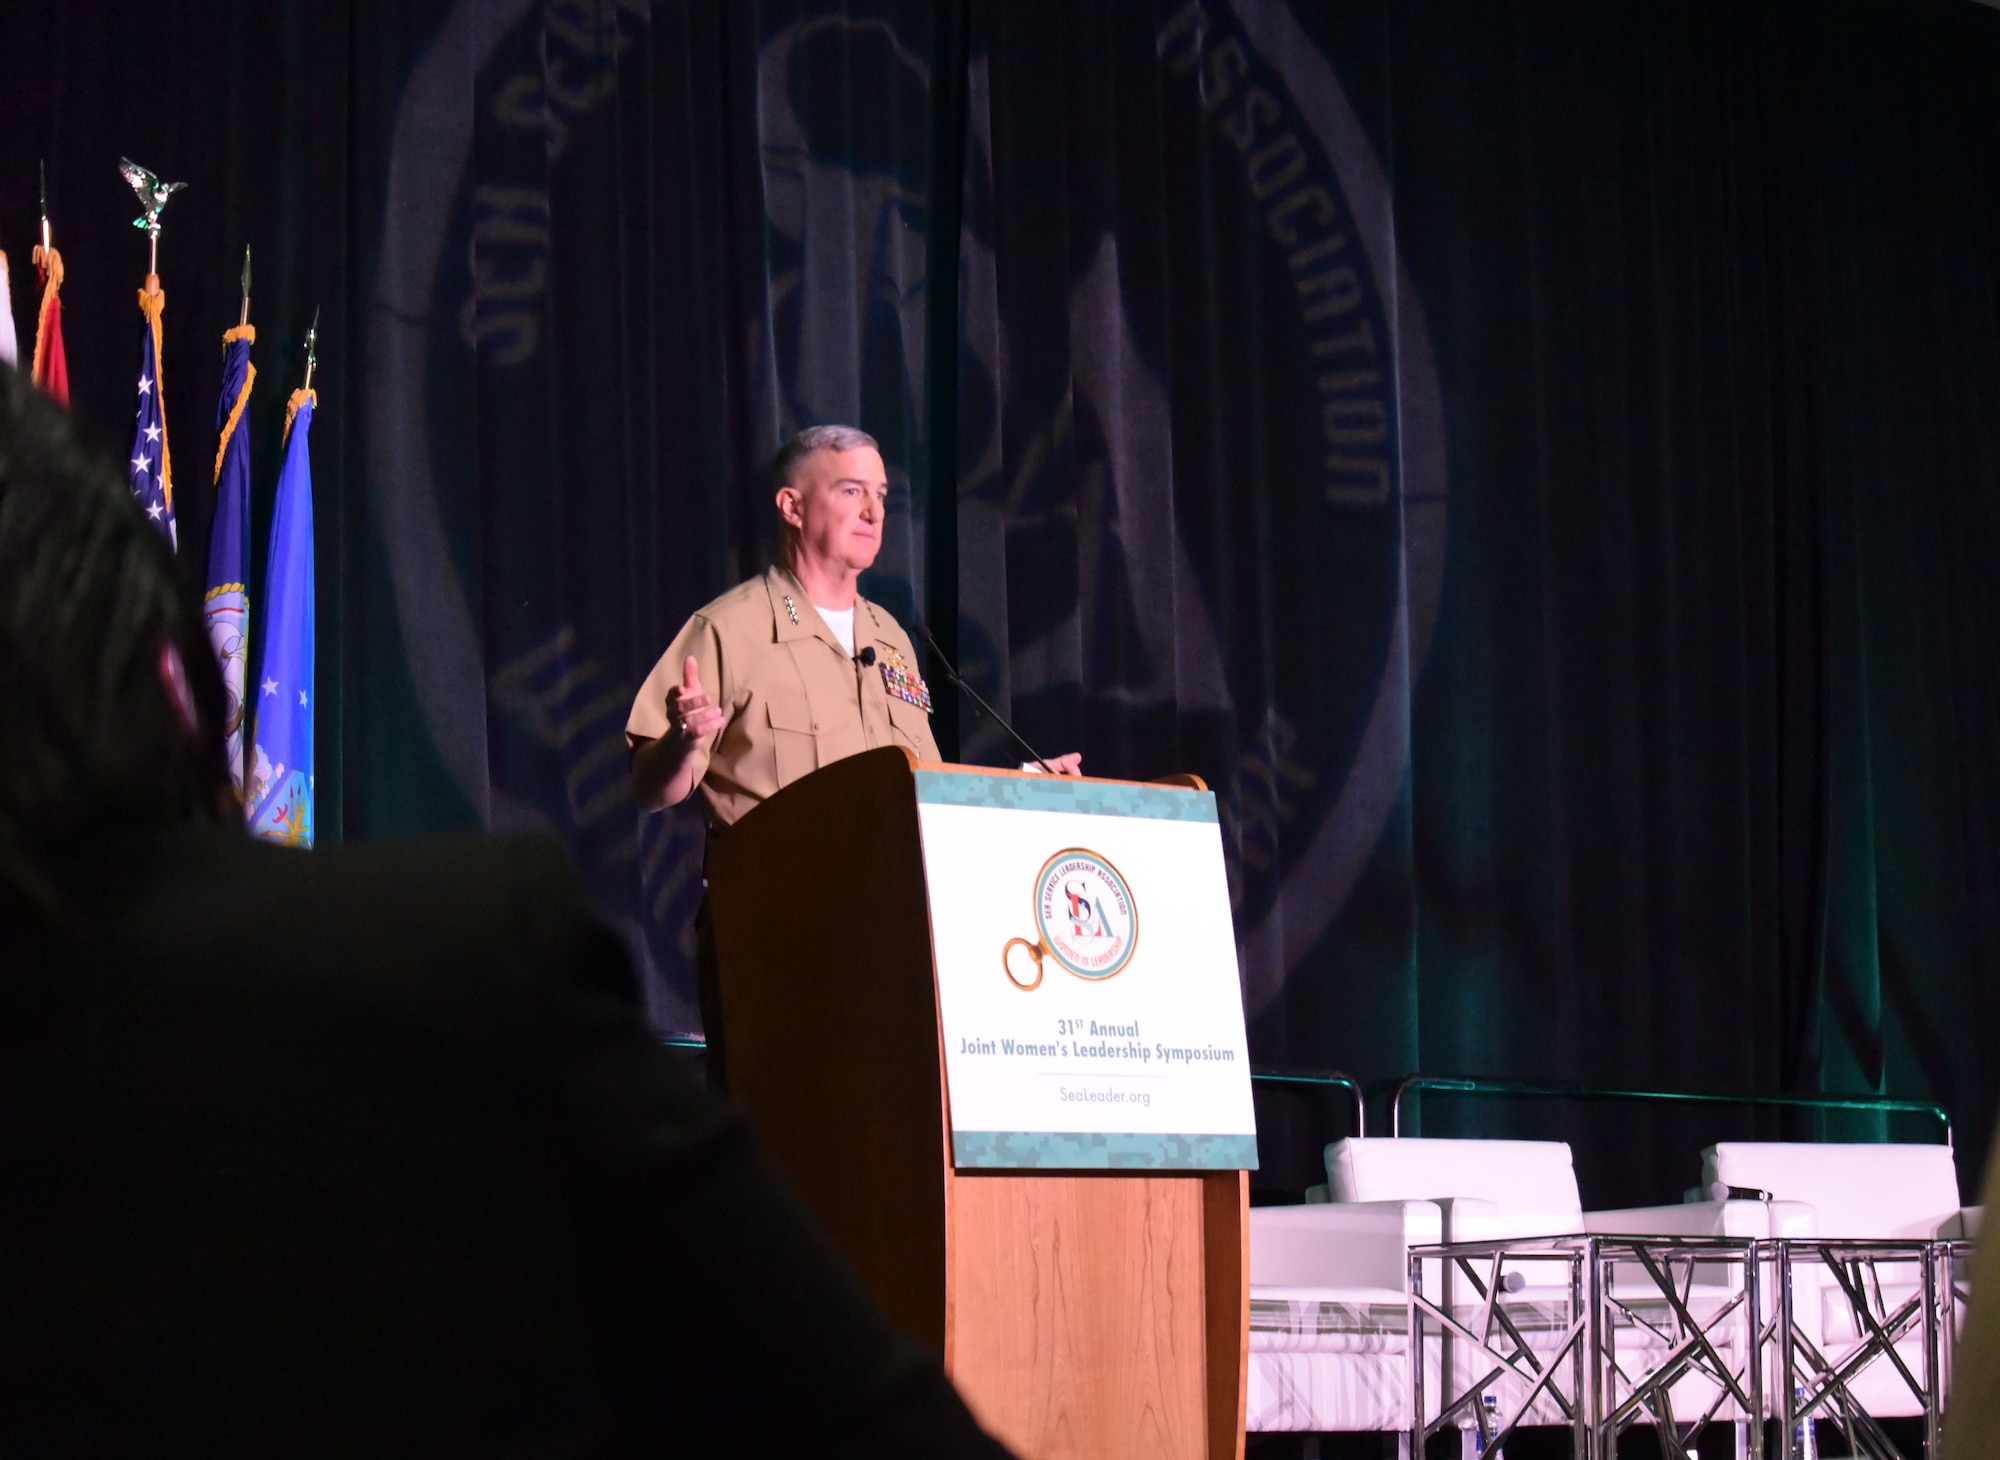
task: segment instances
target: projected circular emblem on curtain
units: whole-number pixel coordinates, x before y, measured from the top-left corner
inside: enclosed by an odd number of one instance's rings
[[[1388,181],[1326,55],[1283,0],[1216,0],[1067,12],[1061,26],[1011,27],[1005,7],[966,5],[964,73],[941,85],[937,6],[802,4],[719,29],[666,27],[638,0],[581,9],[464,0],[414,66],[397,112],[368,353],[369,485],[424,752],[487,821],[556,829],[659,970],[685,985],[702,838],[693,818],[634,818],[624,783],[623,714],[658,619],[695,607],[667,522],[742,577],[754,461],[787,429],[818,419],[855,419],[882,440],[893,483],[881,557],[864,590],[906,619],[937,600],[926,511],[955,511],[958,654],[965,672],[1037,741],[1084,749],[1087,769],[1119,776],[1196,770],[1217,792],[1249,1013],[1312,958],[1373,858],[1408,858],[1408,826],[1395,822],[1408,760],[1411,689],[1427,655],[1442,584],[1447,516],[1442,414],[1422,308],[1400,265]],[[956,239],[956,358],[940,360],[932,271],[954,252],[933,236],[938,158],[963,141],[963,215]],[[635,171],[686,155],[686,210],[632,206]],[[940,389],[957,419],[955,463],[931,460]],[[1001,755],[968,720],[965,758]],[[1084,83],[1100,55],[1118,84]],[[469,358],[477,386],[450,386]]]

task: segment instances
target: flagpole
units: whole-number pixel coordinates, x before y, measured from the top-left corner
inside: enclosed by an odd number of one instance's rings
[[[318,306],[316,306],[314,319],[309,329],[305,344],[307,362],[303,389],[310,393],[312,386],[312,378],[316,362],[315,349],[317,326],[320,311]]]
[[[239,319],[239,328],[247,327],[249,319],[251,278],[251,247],[246,244],[241,277],[241,309]]]

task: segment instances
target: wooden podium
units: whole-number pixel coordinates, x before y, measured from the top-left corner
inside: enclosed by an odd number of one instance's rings
[[[889,747],[847,758],[805,777],[743,817],[715,847],[706,874],[727,1026],[730,1093],[751,1111],[765,1146],[894,1322],[936,1351],[981,1423],[1028,1460],[1222,1460],[1243,1455],[1248,1335],[1247,1176],[1243,1171],[1032,1171],[954,1169],[913,756]],[[924,770],[1006,773],[925,763]]]

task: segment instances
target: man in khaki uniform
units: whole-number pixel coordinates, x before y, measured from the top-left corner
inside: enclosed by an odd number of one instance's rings
[[[928,761],[940,759],[929,724],[928,691],[917,674],[915,650],[907,634],[886,610],[854,595],[841,630],[831,625],[793,569],[775,564],[761,577],[741,584],[695,613],[654,668],[634,703],[626,730],[634,752],[634,788],[642,806],[657,810],[679,799],[666,794],[668,783],[681,780],[701,790],[711,824],[726,827],[768,796],[821,766],[864,750],[890,745],[904,746]],[[676,758],[675,774],[661,778]]]
[[[689,620],[641,686],[627,722],[635,800],[648,811],[681,803],[699,787],[713,835],[793,781],[833,761],[876,747],[899,744],[930,760],[941,759],[930,728],[931,701],[910,637],[886,610],[859,597],[856,582],[879,552],[888,491],[886,471],[874,439],[851,427],[821,426],[802,431],[782,448],[775,462],[776,506],[783,523],[780,563],[708,604]],[[704,906],[697,923],[702,1006],[712,1076],[721,1084],[720,1012]],[[1048,763],[1061,773],[1080,774],[1080,755],[1070,754]]]
[[[888,487],[884,465],[872,439],[852,428],[829,426],[803,431],[783,448],[774,469],[783,533],[780,563],[708,604],[688,621],[641,686],[627,722],[635,797],[644,809],[662,809],[701,789],[711,826],[727,827],[763,799],[822,765],[873,747],[902,745],[933,761],[940,757],[930,730],[930,705],[911,640],[889,612],[858,597],[857,580],[879,551]]]

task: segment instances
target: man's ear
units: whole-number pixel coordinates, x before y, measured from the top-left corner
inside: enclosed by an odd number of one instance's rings
[[[802,527],[802,519],[799,509],[801,494],[795,486],[787,485],[778,490],[775,497],[776,507],[782,521],[794,528]]]

